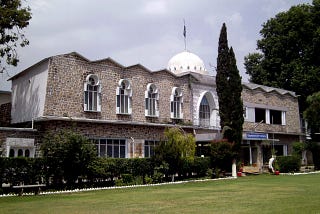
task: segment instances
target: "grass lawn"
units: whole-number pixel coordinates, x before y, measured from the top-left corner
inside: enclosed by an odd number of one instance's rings
[[[249,176],[231,180],[211,181],[149,187],[143,187],[135,188],[106,190],[78,193],[56,195],[12,197],[0,198],[0,213],[60,213],[167,213],[273,213],[320,213],[320,174],[308,174],[310,175],[288,176],[277,176],[269,175]]]

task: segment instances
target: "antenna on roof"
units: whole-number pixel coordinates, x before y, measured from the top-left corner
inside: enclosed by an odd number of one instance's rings
[[[187,50],[186,47],[186,30],[185,19],[183,19],[184,24],[183,33],[184,38],[185,52]]]

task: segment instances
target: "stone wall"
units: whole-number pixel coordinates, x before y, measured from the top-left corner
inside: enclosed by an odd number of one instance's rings
[[[92,138],[117,138],[128,139],[133,138],[149,140],[159,140],[163,139],[163,134],[166,127],[171,127],[174,125],[162,126],[138,125],[125,124],[105,123],[83,122],[61,121],[48,121],[42,122],[36,125],[39,131],[39,133],[42,137],[48,133],[56,133],[62,130],[72,130],[87,137]],[[193,129],[189,127],[183,129],[188,133],[193,133]]]
[[[91,62],[76,55],[70,54],[52,57],[49,67],[47,94],[44,113],[44,116],[60,116],[109,120],[124,120],[146,122],[150,122],[145,116],[145,98],[144,96],[148,83],[154,83],[158,88],[160,97],[159,102],[160,117],[159,120],[170,120],[170,97],[173,87],[181,87],[184,99],[184,109],[183,107],[184,119],[187,121],[192,119],[190,105],[191,93],[188,80],[189,76],[177,77],[166,71],[151,72],[139,65],[128,67],[122,67],[108,59],[96,62]],[[84,85],[86,77],[90,74],[95,74],[100,78],[102,97],[102,108],[101,112],[84,112]],[[116,89],[120,79],[127,79],[131,82],[132,94],[132,115],[116,115]]]
[[[243,102],[245,102],[264,105],[269,106],[272,110],[272,107],[277,107],[287,109],[286,114],[286,125],[273,125],[262,123],[256,127],[255,131],[271,132],[288,133],[300,133],[300,123],[298,102],[297,98],[292,96],[288,94],[282,95],[274,91],[266,92],[260,89],[251,90],[244,87],[242,94]],[[244,131],[253,131],[256,124],[257,123],[245,121],[243,127]]]
[[[2,127],[9,126],[11,122],[11,103],[6,103],[1,105],[0,106],[0,127]]]

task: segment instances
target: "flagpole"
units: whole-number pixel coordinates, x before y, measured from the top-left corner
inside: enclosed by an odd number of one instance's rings
[[[183,19],[184,25],[183,33],[184,39],[185,52],[187,50],[186,47],[186,32],[185,19]]]

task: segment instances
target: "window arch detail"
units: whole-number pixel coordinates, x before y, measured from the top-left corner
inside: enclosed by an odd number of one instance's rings
[[[210,112],[211,114],[210,106],[208,100],[206,96],[203,96],[203,97],[200,104],[199,111],[199,120],[200,126],[204,126],[206,127],[210,126]]]
[[[198,100],[197,101],[197,110],[194,116],[195,120],[195,125],[198,125],[204,127],[217,127],[219,122],[218,119],[218,109],[216,108],[216,104],[213,93],[209,91],[203,91],[200,95]]]
[[[159,103],[158,105],[159,99],[159,95],[158,90],[155,84],[151,83],[150,82],[147,86],[147,90],[145,92],[145,116],[152,117],[159,117],[159,107],[158,109]]]
[[[116,106],[116,113],[119,114],[132,114],[132,93],[131,84],[129,80],[125,79],[121,79],[118,83],[118,86],[116,90],[116,95],[117,99]]]
[[[177,87],[173,87],[172,92],[170,98],[170,105],[171,109],[170,116],[172,119],[183,119],[183,95],[181,89]]]
[[[91,74],[86,77],[86,81],[84,84],[84,111],[95,112],[101,112],[101,87],[100,82],[98,76],[94,74]]]

